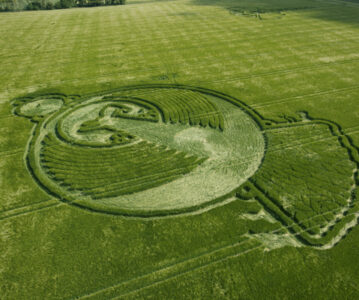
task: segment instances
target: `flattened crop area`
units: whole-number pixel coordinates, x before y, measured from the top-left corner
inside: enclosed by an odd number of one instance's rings
[[[0,299],[220,299],[357,298],[358,259],[359,111],[359,5],[353,2],[329,1],[210,1],[186,1],[130,2],[124,6],[0,14]]]

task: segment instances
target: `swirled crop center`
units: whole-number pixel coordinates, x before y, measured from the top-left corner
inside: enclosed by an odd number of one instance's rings
[[[203,94],[193,90],[154,88],[133,90],[89,98],[61,111],[44,121],[38,137],[31,150],[35,159],[38,177],[42,184],[63,199],[95,210],[113,213],[139,215],[155,212],[185,211],[222,199],[254,174],[263,159],[265,145],[263,134],[250,116],[229,100]]]

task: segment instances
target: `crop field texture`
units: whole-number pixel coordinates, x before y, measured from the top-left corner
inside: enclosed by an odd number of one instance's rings
[[[359,173],[359,1],[309,0],[222,0],[130,1],[124,6],[102,7],[0,14],[0,299],[359,299]]]

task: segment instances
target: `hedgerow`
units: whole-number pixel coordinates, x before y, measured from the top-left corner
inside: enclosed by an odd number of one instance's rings
[[[66,9],[76,7],[90,7],[97,6],[120,5],[124,5],[127,0],[60,0],[56,2],[38,1],[32,1],[27,4],[24,9],[27,10],[43,10],[62,9]],[[13,11],[12,5],[4,7],[1,11]]]

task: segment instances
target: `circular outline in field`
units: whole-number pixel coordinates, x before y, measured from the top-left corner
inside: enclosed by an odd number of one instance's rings
[[[181,208],[152,210],[146,209],[125,209],[118,207],[114,210],[113,208],[109,209],[108,205],[93,201],[90,205],[87,200],[81,200],[75,193],[70,196],[68,194],[64,196],[58,185],[41,171],[40,156],[39,150],[36,149],[36,143],[44,138],[44,129],[51,121],[55,120],[57,116],[65,115],[69,112],[82,106],[87,105],[86,102],[93,98],[118,92],[123,92],[133,90],[154,89],[178,89],[187,90],[215,97],[230,103],[236,106],[245,113],[251,119],[263,138],[264,144],[266,140],[263,132],[259,116],[249,107],[240,101],[232,97],[212,90],[187,86],[175,85],[147,85],[145,86],[139,86],[125,87],[117,90],[105,91],[101,93],[83,96],[79,101],[71,103],[67,105],[54,114],[42,119],[36,127],[28,148],[27,163],[30,171],[34,176],[36,181],[49,193],[55,196],[64,202],[89,210],[109,214],[137,217],[158,217],[193,212],[208,207],[213,206],[218,203],[225,201],[234,196],[236,191],[241,184],[237,186],[229,192],[219,197],[191,206]],[[256,170],[260,167],[261,163],[264,159],[265,151],[263,150],[262,158]],[[245,179],[252,177],[255,172]]]

